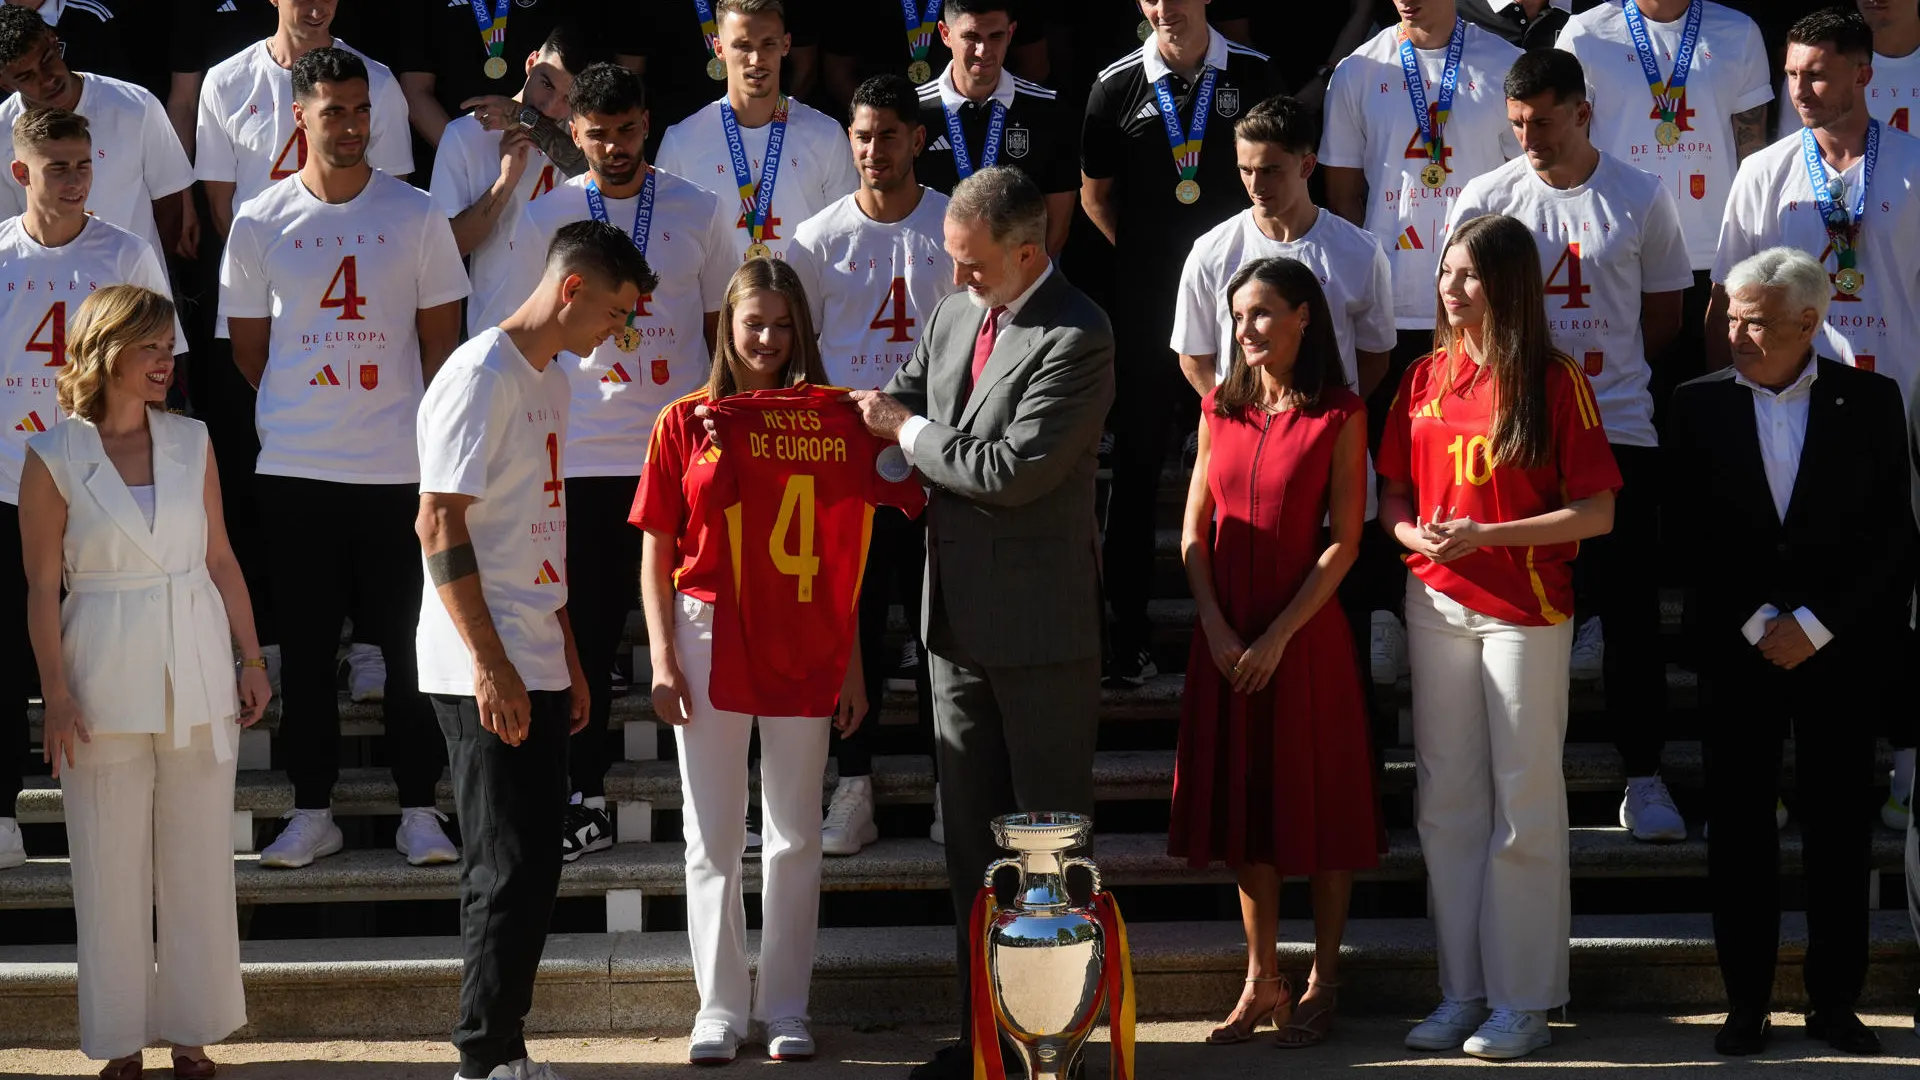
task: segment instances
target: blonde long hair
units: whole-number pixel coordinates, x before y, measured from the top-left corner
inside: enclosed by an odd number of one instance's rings
[[[117,373],[118,358],[129,347],[158,338],[174,327],[175,310],[170,298],[140,286],[120,284],[101,289],[88,296],[66,325],[66,363],[56,378],[58,404],[65,413],[96,424],[106,415],[108,384]]]
[[[798,275],[785,261],[767,258],[750,259],[734,272],[719,312],[708,391],[709,398],[717,400],[739,391],[733,365],[747,366],[734,347],[731,323],[737,306],[751,294],[770,290],[785,297],[793,323],[793,338],[782,386],[792,386],[804,382],[820,385],[827,384],[807,296]]]

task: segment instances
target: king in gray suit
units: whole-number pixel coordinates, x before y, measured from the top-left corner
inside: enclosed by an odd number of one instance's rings
[[[995,850],[988,827],[993,816],[1020,811],[1093,811],[1092,769],[1099,699],[1100,609],[1094,498],[1097,444],[1114,391],[1112,331],[1105,313],[1054,270],[1045,252],[1046,211],[1044,194],[1017,169],[998,167],[978,171],[954,189],[944,223],[945,246],[965,293],[948,297],[929,316],[912,357],[884,391],[854,393],[871,432],[898,441],[931,488],[922,628],[930,659],[948,868],[955,907],[963,1041],[914,1071],[916,1080],[955,1080],[972,1074],[965,1017],[968,963],[967,913]]]

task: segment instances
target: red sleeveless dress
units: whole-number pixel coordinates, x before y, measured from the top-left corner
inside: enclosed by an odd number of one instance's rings
[[[1213,663],[1203,631],[1196,625],[1188,663],[1175,773],[1169,851],[1197,868],[1211,862],[1268,864],[1289,875],[1370,868],[1378,864],[1373,769],[1361,675],[1344,612],[1333,597],[1293,636],[1267,688],[1253,695],[1235,693]],[[1317,414],[1248,412],[1232,419],[1214,416],[1211,392],[1201,405],[1212,438],[1207,482],[1216,506],[1213,558],[1214,586],[1226,620],[1248,645],[1265,631],[1301,587],[1324,547],[1334,447],[1341,426],[1363,408],[1358,396],[1335,389]]]

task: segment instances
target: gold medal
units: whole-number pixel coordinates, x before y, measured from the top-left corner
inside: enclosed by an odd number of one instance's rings
[[[509,66],[506,60],[499,56],[491,56],[485,63],[483,70],[487,78],[494,80],[502,79],[507,75]]]
[[[716,56],[709,59],[706,65],[706,71],[710,79],[717,81],[724,81],[727,76],[725,61]]]
[[[773,258],[773,252],[769,246],[761,242],[753,242],[746,250],[745,259],[750,260],[760,258]]]
[[[926,60],[914,60],[908,67],[907,72],[909,79],[916,84],[926,83],[931,77],[931,66]]]
[[[1848,267],[1839,270],[1834,279],[1837,289],[1848,296],[1855,296],[1864,286],[1864,274],[1856,268]]]
[[[1676,145],[1680,139],[1681,132],[1679,126],[1671,121],[1664,121],[1655,127],[1655,139],[1660,146],[1669,147]]]
[[[1199,200],[1201,193],[1200,187],[1196,181],[1191,179],[1183,179],[1176,187],[1175,191],[1176,197],[1182,204],[1191,205]]]
[[[616,331],[614,338],[616,346],[621,352],[631,353],[636,351],[641,343],[641,335],[637,328],[630,325],[624,325]]]
[[[1141,42],[1147,41],[1153,34],[1153,27],[1149,20],[1142,20],[1138,25],[1136,33],[1138,38]]]
[[[1447,175],[1445,168],[1437,163],[1432,163],[1423,169],[1420,176],[1422,182],[1428,189],[1439,190],[1445,185]]]

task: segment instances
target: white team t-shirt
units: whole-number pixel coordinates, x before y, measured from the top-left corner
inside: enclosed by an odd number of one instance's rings
[[[81,95],[74,111],[88,120],[94,156],[88,210],[142,238],[157,254],[164,251],[153,214],[152,202],[192,186],[194,171],[162,106],[150,92],[139,86],[98,75],[74,73],[81,81]],[[8,177],[0,186],[0,216],[14,216],[26,211],[25,189]],[[18,92],[0,103],[0,133],[9,133],[28,105]],[[10,137],[0,137],[0,164],[14,161]]]
[[[768,228],[763,239],[776,257],[785,257],[795,227],[859,185],[846,133],[833,119],[792,99]],[[721,100],[714,101],[665,131],[655,165],[718,195],[735,211],[735,256],[742,260],[751,241],[721,120]],[[772,123],[755,128],[741,128],[740,134],[754,184],[759,184]]]
[[[16,505],[26,443],[35,434],[49,429],[61,421],[55,379],[67,361],[67,328],[84,299],[97,289],[116,284],[139,285],[168,296],[170,291],[161,263],[143,239],[100,218],[91,218],[75,239],[58,248],[46,248],[32,239],[18,216],[0,222],[0,338],[5,350],[1,358],[0,415],[0,501]],[[186,352],[189,344],[175,317],[176,354]]]
[[[1661,121],[1619,3],[1604,4],[1571,19],[1558,36],[1555,46],[1576,56],[1582,64],[1593,109],[1592,140],[1603,152],[1662,178],[1680,206],[1692,268],[1705,270],[1713,264],[1720,216],[1738,164],[1731,117],[1772,100],[1768,59],[1761,33],[1751,17],[1710,1],[1704,5],[1695,52],[1675,121],[1683,134],[1674,146],[1662,147],[1655,138],[1655,128]],[[1662,76],[1670,79],[1686,20],[1685,16],[1667,23],[1644,21]]]
[[[566,602],[566,512],[561,471],[568,411],[567,377],[557,360],[538,372],[499,328],[486,328],[452,353],[418,406],[417,434],[421,492],[473,496],[465,516],[477,562],[483,597],[510,662],[529,691],[560,691],[570,687],[563,636],[555,614]],[[425,577],[416,637],[420,689],[424,693],[473,696],[473,657],[456,630],[430,574]]]
[[[1481,215],[1504,213],[1532,229],[1545,279],[1547,320],[1554,345],[1580,363],[1592,386],[1610,444],[1641,447],[1658,446],[1650,387],[1651,370],[1641,326],[1642,294],[1685,290],[1694,281],[1676,202],[1659,178],[1604,153],[1585,184],[1563,190],[1548,186],[1522,157],[1470,182],[1455,202],[1449,228]]]
[[[513,234],[519,207],[551,191],[566,178],[539,149],[528,148],[526,168],[515,188],[512,204],[501,213],[493,228],[468,254],[472,294],[468,305],[466,327],[469,337],[494,324],[486,315],[503,307],[510,314],[526,296],[501,296],[513,273]],[[477,203],[492,187],[501,174],[499,146],[504,133],[486,130],[471,114],[450,121],[436,151],[430,188],[435,204],[450,221]]]
[[[297,177],[271,187],[236,213],[221,265],[221,317],[271,319],[268,361],[257,398],[256,421],[261,447],[256,468],[262,474],[364,484],[414,483],[419,476],[411,431],[424,383],[415,313],[466,297],[469,286],[446,218],[433,206],[430,195],[377,170],[359,194],[341,205],[323,202]]]
[[[274,61],[263,39],[208,70],[200,92],[196,128],[195,179],[236,184],[233,203],[236,210],[268,186],[298,172],[307,155],[305,136],[294,123],[291,72]],[[368,68],[372,123],[366,151],[367,161],[376,169],[398,176],[414,171],[406,100],[390,69],[336,38],[332,45],[360,57]]]
[[[1503,80],[1521,50],[1473,25],[1468,25],[1452,111],[1442,133],[1449,176],[1441,190],[1427,189],[1419,175],[1430,162],[1420,138],[1398,53],[1398,25],[1383,30],[1338,64],[1327,89],[1320,165],[1362,169],[1368,188],[1365,224],[1389,255],[1395,298],[1394,312],[1398,329],[1432,330],[1437,302],[1433,284],[1445,238],[1444,229],[1451,203],[1466,182],[1520,153],[1507,121]],[[1430,106],[1436,108],[1446,52],[1443,48],[1417,51]]]
[[[731,205],[680,177],[655,167],[655,198],[645,259],[660,285],[641,299],[642,312],[633,324],[642,337],[637,351],[621,352],[615,335],[585,357],[562,351],[557,360],[573,389],[567,440],[567,476],[637,476],[642,470],[654,422],[661,407],[705,385],[712,368],[704,334],[705,314],[720,310],[732,274],[741,261],[733,247]],[[548,244],[563,225],[592,218],[584,190],[590,174],[582,174],[525,207],[515,232],[513,278],[507,294],[524,298],[538,285]],[[638,198],[604,200],[609,224],[631,236]]]
[[[1854,297],[1834,290],[1819,348],[1828,355],[1893,377],[1910,396],[1920,363],[1913,344],[1920,339],[1920,139],[1882,125],[1879,155],[1867,200],[1856,256],[1865,284]],[[1786,244],[1816,255],[1832,275],[1839,263],[1831,250],[1802,156],[1802,139],[1796,134],[1748,157],[1736,178],[1722,224],[1713,280],[1722,284],[1735,263],[1770,247]],[[1838,179],[1845,188],[1832,193],[1850,209],[1862,178],[1864,161],[1857,161]],[[1822,161],[1831,186],[1836,172]]]
[[[920,203],[904,220],[889,224],[874,222],[849,194],[798,226],[787,255],[809,296],[824,369],[832,384],[855,389],[882,389],[912,354],[925,320],[942,299],[958,290],[943,242],[947,195],[922,187]]]
[[[1872,58],[1872,79],[1866,91],[1866,105],[1871,116],[1896,129],[1913,133],[1915,112],[1920,112],[1920,48],[1902,57],[1890,57],[1875,53]],[[1796,135],[1803,125],[1788,95],[1785,79],[1780,84],[1779,97],[1782,102],[1778,131],[1781,137]]]

